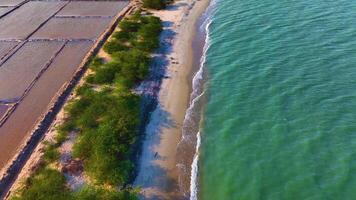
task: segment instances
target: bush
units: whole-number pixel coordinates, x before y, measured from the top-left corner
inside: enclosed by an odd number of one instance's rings
[[[119,25],[119,27],[121,30],[121,32],[129,32],[127,33],[137,32],[140,26],[140,22],[136,20],[126,19],[122,21],[121,21]]]
[[[106,43],[103,48],[105,52],[109,53],[107,54],[112,54],[118,51],[123,51],[128,50],[128,47],[123,44],[123,42],[116,39],[112,39],[111,41]],[[122,40],[124,40],[123,38]]]
[[[147,17],[147,24],[145,24],[141,27],[137,33],[137,37],[140,39],[136,41],[136,47],[140,49],[149,52],[151,52],[159,47],[159,34],[162,30],[162,26],[160,21],[159,18],[153,17]]]
[[[113,39],[114,38],[119,41],[122,42],[124,42],[130,40],[131,36],[132,38],[132,34],[131,32],[123,31],[117,31],[119,32],[115,32],[113,35]]]
[[[44,155],[43,154],[44,160],[48,163],[52,163],[54,161],[59,159],[60,155],[60,153],[58,151],[57,146],[54,145],[56,144],[51,144],[47,143],[45,148]]]
[[[118,52],[114,54],[113,55],[113,59],[121,66],[121,70],[119,75],[124,77],[133,82],[136,82],[144,79],[148,73],[149,71],[149,63],[150,59],[147,53],[137,49],[131,49],[133,50],[122,52]]]
[[[82,188],[82,189],[75,193],[74,198],[74,199],[79,200],[138,200],[136,191],[128,190],[117,191],[115,190],[105,190],[103,189],[87,186]]]
[[[166,2],[163,0],[143,0],[143,6],[147,8],[156,9],[158,10],[163,9],[166,7]]]
[[[90,68],[95,69],[98,67],[100,67],[103,63],[104,62],[102,58],[96,57],[95,56],[91,62],[90,67]]]
[[[104,45],[104,49],[107,53],[112,54],[121,51],[125,51],[131,48],[141,49],[142,51],[151,52],[159,46],[159,36],[162,29],[161,21],[158,17],[150,16],[143,16],[142,17],[140,13],[136,13],[130,18],[122,21],[119,26],[121,30],[113,35],[113,39]]]
[[[115,74],[119,72],[120,72],[120,66],[117,64],[119,63],[111,62],[102,66],[101,68],[97,69],[95,76],[92,79],[92,83],[97,84],[108,84],[112,83],[115,78]]]
[[[102,96],[104,100],[99,101],[95,100],[90,104],[88,106],[77,119],[78,127],[83,125],[83,117],[86,118],[87,112],[91,113],[93,108],[98,106],[103,109],[93,116],[100,119],[101,123],[96,126],[82,128],[82,132],[74,146],[74,156],[81,158],[85,161],[85,169],[87,173],[101,183],[117,184],[121,185],[125,183],[128,179],[133,166],[129,158],[131,154],[131,145],[136,141],[137,133],[137,129],[139,122],[139,100],[138,96],[131,94],[125,94],[125,96],[113,96],[108,93],[99,92],[97,96]]]
[[[56,170],[44,168],[39,170],[33,177],[27,180],[27,185],[24,189],[20,191],[20,195],[15,196],[12,200],[66,200],[71,199],[70,191],[67,187],[65,177],[61,173]]]

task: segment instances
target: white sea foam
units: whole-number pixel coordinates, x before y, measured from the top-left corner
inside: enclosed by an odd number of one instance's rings
[[[198,198],[198,189],[197,185],[198,173],[199,165],[198,167],[199,154],[199,150],[201,142],[200,132],[197,133],[197,138],[196,153],[193,160],[191,172],[190,192],[190,199],[193,200],[197,200]]]
[[[204,95],[204,91],[202,87],[203,81],[204,65],[205,67],[206,61],[207,51],[209,50],[210,46],[209,28],[212,22],[212,10],[207,9],[209,10],[205,13],[210,16],[208,16],[202,25],[202,29],[204,26],[206,36],[205,43],[202,56],[200,62],[200,67],[198,71],[193,78],[193,84],[192,82],[193,90],[191,96],[191,102],[189,108],[188,108],[185,116],[184,123],[188,123],[191,118],[194,107],[196,102]],[[201,142],[201,136],[199,131],[196,136],[196,150],[193,161],[191,167],[190,193],[190,200],[198,200],[198,189],[199,159],[199,150]]]

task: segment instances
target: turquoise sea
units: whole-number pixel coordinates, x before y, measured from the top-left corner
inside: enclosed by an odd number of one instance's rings
[[[207,52],[205,70],[207,74],[206,101],[200,134],[201,140],[199,163],[199,199],[206,200],[349,200],[356,199],[356,1],[344,0],[215,0],[214,13],[210,16],[212,21],[209,27],[209,41],[210,47]]]

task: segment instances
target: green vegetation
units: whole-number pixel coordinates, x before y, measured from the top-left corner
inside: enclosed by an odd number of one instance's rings
[[[91,61],[90,68],[93,73],[87,77],[84,84],[76,89],[77,98],[71,101],[65,108],[66,116],[65,122],[57,128],[58,133],[54,143],[45,143],[44,163],[32,177],[28,179],[26,185],[13,200],[20,200],[62,199],[115,200],[128,200],[137,199],[137,190],[127,189],[116,190],[117,186],[124,186],[129,180],[132,174],[134,165],[131,159],[134,152],[133,146],[137,142],[138,136],[140,100],[140,96],[131,91],[132,87],[144,79],[149,72],[150,55],[159,45],[159,35],[162,30],[160,19],[152,16],[143,16],[138,12],[132,16],[122,21],[119,26],[120,30],[114,34],[112,39],[104,45],[104,50],[111,55],[112,60],[106,63],[100,58],[95,58]],[[77,131],[78,137],[73,148],[73,156],[83,161],[85,174],[90,177],[91,184],[74,193],[67,187],[64,175],[51,167],[55,164],[59,157],[58,147],[65,141],[70,131]]]
[[[90,186],[85,186],[78,191],[74,192],[67,187],[65,178],[63,174],[56,170],[44,167],[41,167],[31,178],[27,179],[26,186],[18,192],[20,193],[11,199],[14,200],[137,200],[137,191],[130,189],[124,189],[119,191],[115,189],[106,189],[100,187]]]
[[[136,192],[131,192],[133,191],[129,189],[118,192],[117,190],[108,190],[99,188],[89,187],[83,187],[83,188],[74,194],[74,199],[79,200],[137,200]]]
[[[48,143],[47,144],[46,142],[45,147],[46,145],[43,157],[45,162],[47,163],[51,163],[59,159],[60,155],[60,153],[59,153],[56,145]]]
[[[143,0],[143,6],[147,8],[156,9],[158,10],[163,9],[166,7],[167,3],[167,1],[163,0]]]
[[[35,175],[28,179],[27,178],[26,187],[22,189],[20,195],[13,198],[13,200],[66,200],[71,198],[70,190],[66,186],[66,182],[65,177],[61,173],[56,170],[47,168],[40,168],[35,174]]]
[[[110,89],[105,89],[102,91],[97,92],[88,87],[79,100],[72,102],[69,107],[69,112],[71,117],[71,121],[80,132],[79,138],[74,146],[74,156],[80,158],[85,161],[85,171],[98,182],[119,185],[123,184],[127,181],[132,170],[132,164],[129,158],[132,151],[129,147],[136,141],[137,135],[137,127],[139,123],[139,97],[130,93],[125,94],[121,91],[118,95]]]

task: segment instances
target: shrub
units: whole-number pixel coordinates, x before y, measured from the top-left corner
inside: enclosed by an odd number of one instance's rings
[[[122,42],[128,41],[132,36],[132,33],[131,32],[123,31],[117,31],[119,32],[115,32],[113,35],[113,39],[114,38],[119,41]]]
[[[98,67],[100,67],[103,63],[103,59],[99,57],[94,57],[92,61],[91,60],[90,68],[95,69]]]
[[[163,9],[166,7],[166,2],[163,0],[143,0],[143,6],[147,8],[156,9],[158,10]]]
[[[113,59],[121,66],[120,76],[122,76],[133,82],[136,82],[144,79],[148,73],[149,71],[149,58],[148,54],[140,50],[136,49],[131,49],[133,50],[122,52],[118,52],[113,55]]]
[[[20,191],[20,195],[16,195],[12,200],[66,200],[71,199],[71,195],[69,190],[66,185],[66,181],[64,176],[58,171],[53,169],[43,168],[38,171],[35,175],[27,180],[27,185],[24,189]]]
[[[119,25],[119,29],[120,28],[122,32],[137,32],[137,30],[138,30],[140,26],[140,22],[136,20],[124,19],[126,20],[121,21]]]
[[[82,117],[86,118],[86,113],[97,106],[101,107],[104,110],[99,112],[94,116],[101,119],[101,123],[97,126],[87,127],[83,130],[74,146],[74,156],[81,158],[85,161],[85,169],[89,175],[95,178],[98,182],[103,183],[117,184],[121,185],[125,183],[128,179],[133,166],[129,159],[131,152],[130,146],[136,141],[137,129],[139,121],[139,100],[138,96],[131,94],[125,94],[125,96],[113,96],[108,93],[99,93],[105,100],[91,102],[78,118],[77,122],[82,126]]]
[[[96,71],[96,75],[93,77],[92,82],[92,83],[99,84],[108,84],[112,83],[115,78],[115,74],[119,72],[120,70],[119,66],[115,63],[112,62],[105,65],[104,65]]]
[[[60,153],[58,151],[57,146],[56,148],[55,144],[51,144],[47,143],[45,148],[43,157],[46,162],[48,163],[52,163],[54,161],[59,159],[60,155]]]
[[[128,49],[128,47],[123,44],[123,42],[116,39],[112,39],[111,41],[106,43],[103,48],[105,52],[109,53],[107,54],[112,54],[118,51],[123,51]],[[123,38],[122,40],[124,40]]]
[[[82,188],[82,189],[75,193],[74,198],[74,199],[79,200],[138,200],[136,191],[128,190],[117,191],[115,190],[105,190],[103,189],[87,186]]]

